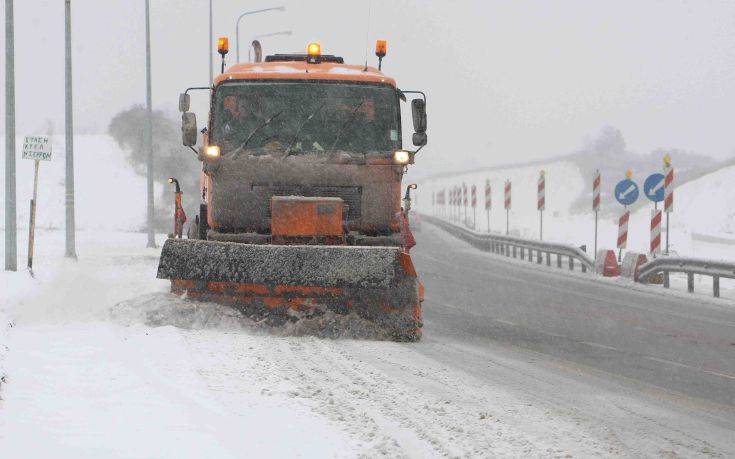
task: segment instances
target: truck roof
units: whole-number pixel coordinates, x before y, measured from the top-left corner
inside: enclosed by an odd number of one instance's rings
[[[290,80],[310,80],[343,81],[373,83],[381,83],[396,87],[396,83],[394,79],[386,76],[376,68],[359,65],[350,65],[331,62],[325,62],[313,64],[302,61],[279,61],[275,62],[243,63],[233,65],[222,74],[215,77],[215,86],[227,80],[271,80],[275,79]]]

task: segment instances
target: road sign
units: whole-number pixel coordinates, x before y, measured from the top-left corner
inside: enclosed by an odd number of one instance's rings
[[[26,136],[24,140],[22,155],[23,159],[50,161],[52,158],[52,145],[48,136]]]
[[[673,197],[674,185],[674,169],[669,165],[665,169],[666,172],[664,185],[665,193],[665,205],[664,203],[665,212],[668,213],[673,212],[673,203],[674,195]],[[667,225],[667,232],[668,230],[668,223]]]
[[[619,230],[617,244],[617,249],[624,249],[627,247],[628,225],[630,215],[630,211],[625,211],[619,220]]]
[[[647,178],[644,183],[644,192],[648,199],[654,202],[660,202],[664,200],[665,190],[664,184],[665,182],[665,178],[663,174],[658,173],[654,173]]]
[[[636,183],[630,179],[626,179],[621,181],[616,185],[614,193],[617,201],[621,204],[626,206],[634,203],[638,199],[639,195],[639,189]]]
[[[601,200],[600,195],[601,175],[598,169],[595,173],[593,181],[593,211],[597,212],[600,208],[600,204]]]
[[[537,211],[545,211],[545,172],[542,170],[539,175],[537,187]]]
[[[491,191],[491,185],[489,179],[486,180],[485,189],[485,209],[489,211],[490,210],[492,206]]]
[[[651,222],[650,229],[651,227],[650,238],[650,251],[653,256],[660,254],[661,244],[661,226],[662,214],[661,210],[652,210]]]

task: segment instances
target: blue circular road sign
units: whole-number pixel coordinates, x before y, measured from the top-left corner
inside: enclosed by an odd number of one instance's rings
[[[636,183],[629,179],[624,179],[617,184],[614,192],[616,200],[621,204],[626,206],[634,203],[638,199],[639,195],[639,189]]]
[[[665,193],[664,184],[664,175],[660,173],[654,173],[647,178],[644,183],[644,192],[648,199],[654,202],[663,202]]]

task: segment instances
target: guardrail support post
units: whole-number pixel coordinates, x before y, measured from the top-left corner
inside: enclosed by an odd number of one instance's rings
[[[520,247],[520,258],[521,260],[525,260],[525,249],[524,247]]]
[[[687,274],[687,289],[689,293],[693,293],[694,291],[694,274],[690,272],[688,273]]]
[[[714,276],[713,277],[713,296],[717,298],[721,297],[720,296],[720,277],[716,275]]]
[[[512,248],[512,254],[513,258],[517,258],[517,246],[514,245]]]
[[[537,264],[542,264],[543,260],[543,252],[540,250],[538,250],[537,253]]]
[[[507,257],[510,257],[511,256],[510,249],[510,245],[506,245],[505,249],[506,251],[505,253]]]
[[[669,273],[668,271],[664,271],[663,274],[663,284],[664,288],[670,288],[670,280]]]
[[[548,252],[546,254],[546,264],[547,266],[551,266],[551,254],[552,253]]]
[[[569,268],[570,270],[574,270],[574,261],[573,257],[569,256]]]
[[[562,255],[557,253],[557,266],[558,268],[562,268]]]

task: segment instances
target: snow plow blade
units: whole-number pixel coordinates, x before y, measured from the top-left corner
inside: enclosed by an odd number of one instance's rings
[[[326,245],[260,245],[215,241],[168,239],[163,247],[157,275],[161,279],[170,279],[172,292],[194,298],[230,304],[254,319],[267,319],[275,324],[289,320],[302,314],[308,316],[329,311],[342,314],[356,313],[359,317],[375,323],[393,339],[411,342],[420,338],[422,290],[409,254],[397,247],[330,246]]]

